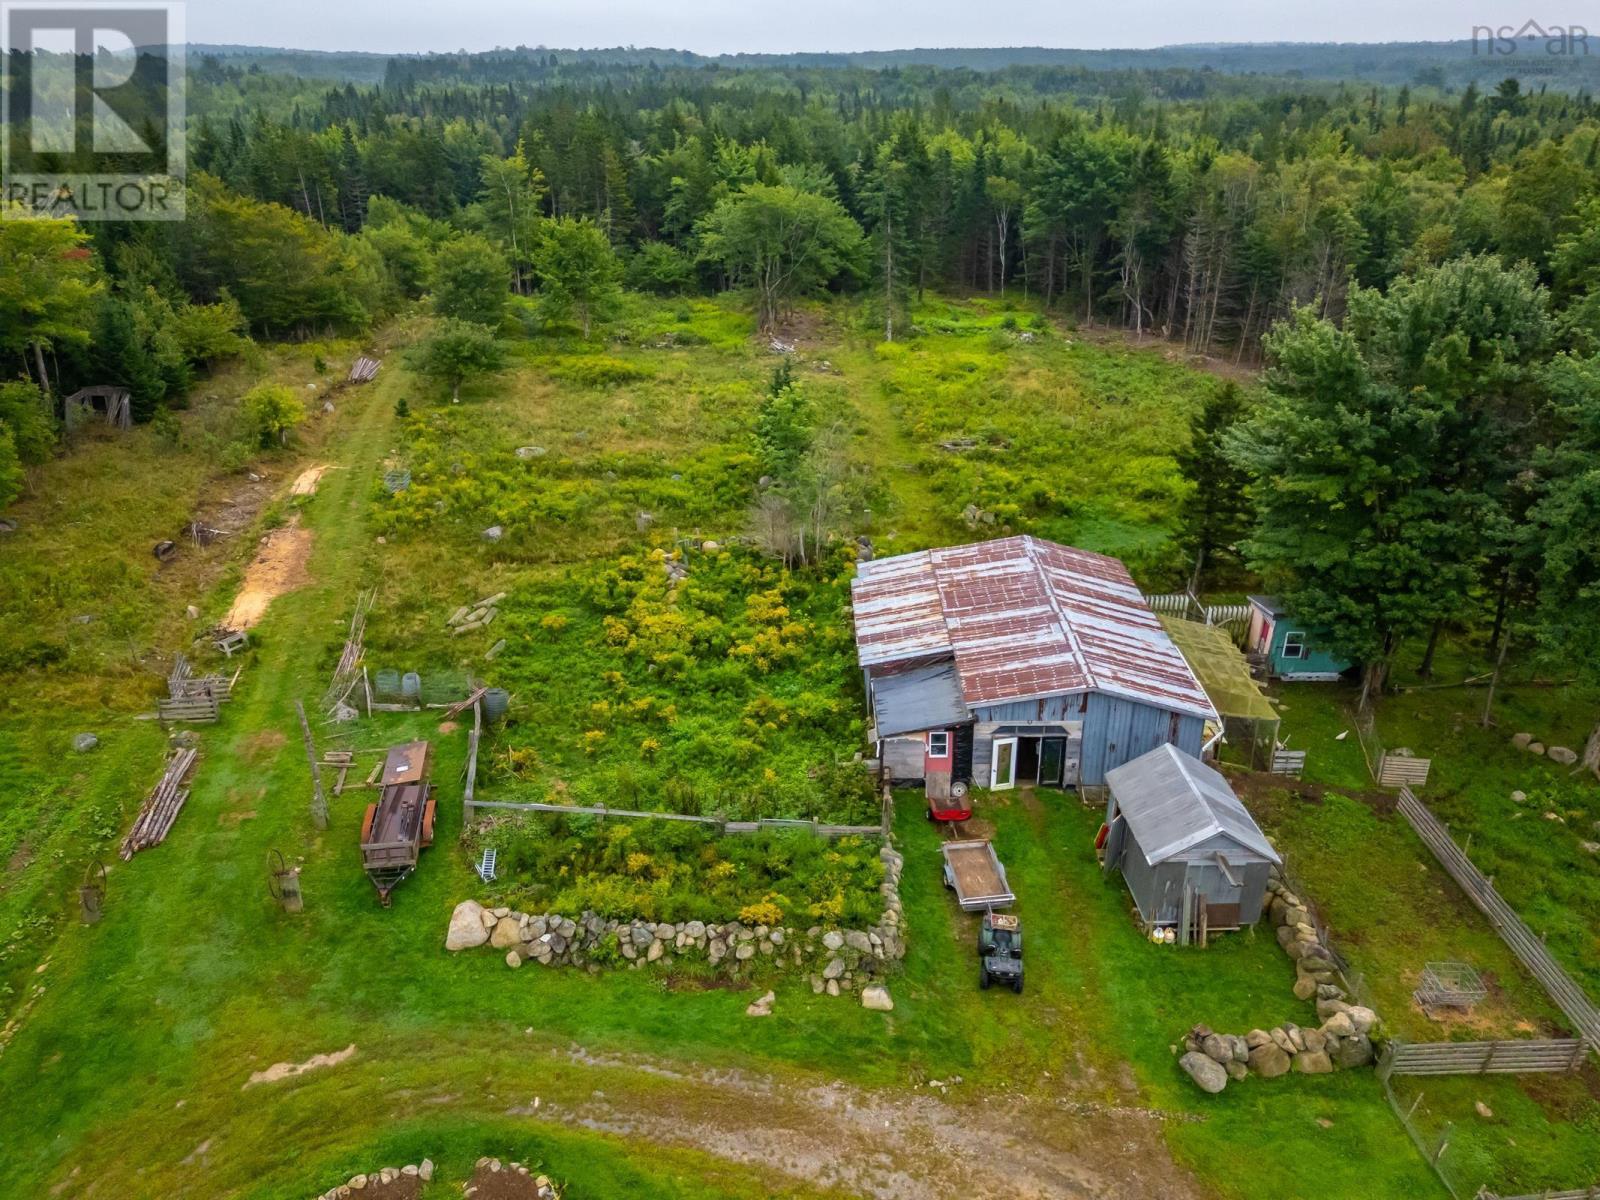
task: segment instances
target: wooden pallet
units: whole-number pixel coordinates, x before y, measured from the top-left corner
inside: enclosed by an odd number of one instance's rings
[[[162,723],[182,722],[195,723],[208,723],[217,721],[220,710],[220,699],[214,695],[200,695],[182,698],[158,700],[158,717]]]

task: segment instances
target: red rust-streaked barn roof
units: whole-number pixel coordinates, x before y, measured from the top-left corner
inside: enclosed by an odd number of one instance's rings
[[[860,564],[851,587],[859,662],[866,668],[919,659],[954,656],[964,701],[971,707],[1076,691],[1099,691],[1215,720],[1216,713],[1186,661],[1149,608],[1123,564],[1115,559],[1025,535],[969,545],[901,555]]]

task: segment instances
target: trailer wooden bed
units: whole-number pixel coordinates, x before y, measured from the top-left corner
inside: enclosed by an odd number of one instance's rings
[[[1009,888],[1004,868],[989,841],[977,839],[944,843],[941,849],[945,860],[944,873],[946,886],[953,890],[963,911],[979,911],[1003,909],[1014,903],[1016,898]]]
[[[387,908],[393,889],[417,867],[421,850],[432,843],[435,807],[429,775],[431,770],[431,745],[424,740],[389,748],[382,770],[380,799],[367,807],[361,833],[363,867],[377,889],[382,903]]]

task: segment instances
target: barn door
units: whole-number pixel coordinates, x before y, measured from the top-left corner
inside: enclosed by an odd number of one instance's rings
[[[1014,737],[995,738],[992,744],[992,755],[990,784],[991,790],[1004,790],[1014,788],[1016,780],[1018,738]]]

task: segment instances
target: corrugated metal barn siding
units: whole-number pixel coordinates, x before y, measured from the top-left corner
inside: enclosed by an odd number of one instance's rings
[[[1093,786],[1103,784],[1106,772],[1169,742],[1194,757],[1199,756],[1202,743],[1204,722],[1197,717],[1174,713],[1105,694],[1090,694],[1084,720],[1083,745],[1080,783]]]
[[[1151,867],[1130,832],[1125,841],[1122,856],[1122,873],[1141,915],[1148,923],[1171,924],[1181,917],[1181,901],[1186,864],[1170,862]]]
[[[973,709],[977,721],[995,723],[1027,723],[1058,722],[1080,718],[1084,711],[1085,693],[1068,694],[1032,700],[1016,701]]]

